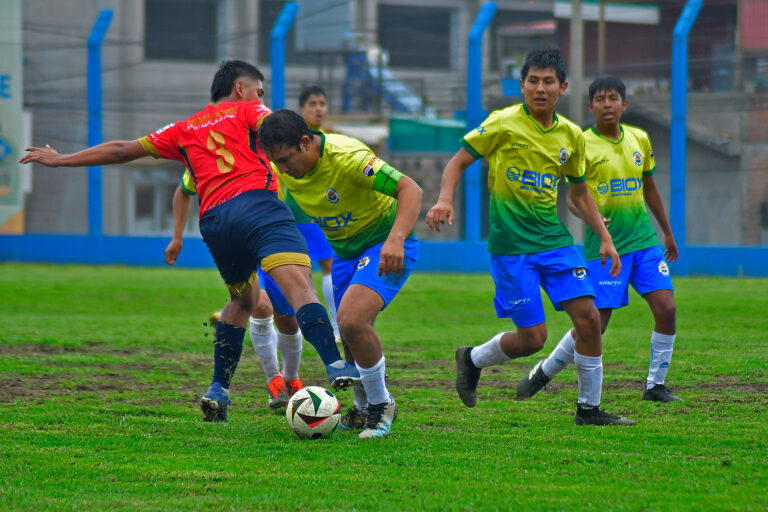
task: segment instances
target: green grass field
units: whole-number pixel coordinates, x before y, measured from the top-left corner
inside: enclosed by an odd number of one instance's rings
[[[567,327],[567,316],[548,310],[549,338],[544,353],[483,371],[477,408],[464,408],[453,390],[455,347],[479,343],[513,324],[496,318],[492,305],[493,286],[489,275],[416,274],[378,322],[387,360],[390,387],[401,409],[390,438],[361,442],[354,433],[337,432],[322,442],[302,441],[288,430],[284,417],[267,409],[264,377],[248,340],[231,391],[233,399],[229,424],[203,424],[197,402],[211,380],[212,342],[206,316],[225,302],[225,291],[215,270],[3,264],[0,269],[0,507],[4,510],[417,510],[768,510],[768,280],[697,278],[677,278],[678,338],[667,385],[686,401],[668,406],[639,400],[647,369],[652,318],[644,301],[632,293],[630,307],[616,312],[604,340],[604,408],[639,421],[635,428],[575,427],[576,373],[570,367],[542,393],[525,403],[513,400],[516,383],[535,361],[549,352]],[[324,373],[314,349],[306,342],[302,373],[305,384],[324,385]],[[351,406],[351,392],[340,392],[342,407]]]

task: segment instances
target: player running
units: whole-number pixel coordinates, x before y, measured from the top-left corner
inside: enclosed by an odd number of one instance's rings
[[[180,161],[190,170],[200,197],[200,232],[230,293],[230,300],[223,310],[217,329],[214,345],[214,372],[211,386],[200,401],[205,421],[227,421],[230,384],[240,358],[245,331],[252,308],[252,284],[259,266],[275,280],[293,308],[304,338],[316,348],[325,365],[330,384],[337,389],[361,382],[357,369],[340,358],[326,310],[319,302],[311,277],[311,269],[306,243],[298,231],[289,209],[276,196],[277,184],[267,158],[260,146],[256,130],[270,111],[262,102],[264,76],[257,68],[242,61],[232,60],[221,63],[211,84],[211,104],[183,121],[172,123],[138,140],[108,142],[71,154],[59,154],[48,146],[44,148],[30,147],[20,163],[37,162],[50,167],[65,166],[71,167],[118,164],[148,156]]]
[[[605,332],[613,310],[628,305],[628,285],[632,285],[649,305],[656,323],[651,336],[651,358],[642,399],[666,403],[682,400],[667,389],[664,383],[671,361],[676,330],[676,309],[668,263],[676,261],[678,252],[671,228],[653,178],[656,168],[651,143],[646,132],[636,127],[621,123],[621,117],[627,106],[625,85],[619,78],[604,76],[593,81],[589,88],[589,108],[595,117],[595,124],[585,131],[586,157],[586,184],[594,199],[617,249],[622,265],[619,276],[611,276],[599,262],[599,242],[593,230],[586,227],[585,250],[590,280],[596,292],[595,304],[600,313],[601,331]],[[548,358],[537,363],[529,374],[519,382],[517,394],[521,398],[530,398],[573,360],[574,346],[574,332],[568,331]],[[664,235],[665,252],[661,249],[644,203],[650,208]],[[568,206],[575,215],[580,214],[569,200]]]
[[[302,117],[289,110],[280,110],[267,117],[259,128],[259,138],[267,155],[276,167],[281,179],[303,210],[322,228],[336,255],[332,268],[335,298],[342,341],[350,350],[362,380],[363,392],[355,394],[355,407],[344,416],[341,428],[350,429],[359,426],[366,411],[365,427],[359,435],[361,439],[387,436],[397,415],[397,406],[385,383],[385,362],[381,341],[373,327],[377,316],[394,298],[409,276],[417,259],[418,241],[412,229],[419,216],[422,190],[414,181],[380,159],[360,141],[349,137],[312,131]]]
[[[499,317],[511,317],[517,328],[516,332],[502,332],[479,346],[461,346],[456,351],[457,370],[456,389],[464,405],[475,407],[477,399],[476,388],[483,368],[537,352],[544,346],[547,334],[544,312],[539,287],[543,286],[556,310],[566,310],[577,334],[574,358],[578,373],[578,397],[575,423],[581,425],[634,425],[633,421],[606,412],[599,408],[603,373],[599,316],[593,304],[594,291],[588,280],[584,260],[574,246],[572,236],[557,216],[557,186],[563,174],[570,183],[569,194],[575,206],[600,239],[599,254],[602,261],[611,260],[610,275],[618,275],[621,266],[615,248],[584,183],[584,139],[580,127],[554,112],[556,104],[567,88],[565,63],[557,50],[536,50],[529,53],[521,70],[521,85],[525,102],[493,113],[462,140],[463,148],[448,162],[443,175],[438,202],[429,210],[426,221],[431,228],[439,231],[441,222],[452,223],[454,212],[452,202],[453,192],[464,170],[477,159],[487,158],[489,165],[488,187],[491,195],[489,206],[490,230],[487,248],[491,254],[491,273],[496,285],[495,306]]]
[[[302,337],[295,317],[295,313],[280,290],[271,278],[259,268],[258,273],[259,288],[253,286],[253,310],[249,319],[249,335],[267,380],[268,404],[271,409],[284,408],[293,394],[304,387],[298,375],[302,350]],[[182,235],[188,219],[192,196],[198,194],[190,172],[186,169],[175,192],[173,200],[174,234],[165,251],[165,260],[167,264],[174,265],[183,247]],[[282,357],[283,371],[281,372],[278,357],[278,349]],[[215,313],[220,316],[220,312]]]

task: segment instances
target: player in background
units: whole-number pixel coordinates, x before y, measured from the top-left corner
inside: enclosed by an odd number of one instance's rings
[[[365,427],[359,435],[361,439],[387,436],[397,415],[397,405],[385,384],[385,360],[381,341],[373,327],[377,316],[391,302],[407,280],[417,259],[418,241],[412,229],[420,213],[422,190],[414,181],[380,159],[363,143],[350,137],[311,130],[302,117],[289,110],[280,110],[267,117],[259,128],[259,137],[266,153],[276,168],[281,179],[303,210],[319,224],[336,253],[332,269],[335,298],[342,341],[349,348],[361,377],[364,394],[355,392],[355,406],[342,419],[341,429],[356,429],[367,411]]]
[[[491,273],[496,285],[495,306],[499,317],[511,317],[517,328],[516,332],[501,332],[479,346],[460,346],[456,352],[457,370],[456,389],[465,406],[475,407],[477,399],[476,388],[483,368],[515,358],[531,355],[543,348],[547,335],[545,317],[539,287],[543,286],[556,310],[566,310],[577,334],[574,358],[578,373],[578,397],[575,423],[581,425],[634,425],[633,421],[608,413],[600,408],[603,369],[599,316],[593,302],[594,292],[588,280],[584,260],[574,246],[572,236],[556,215],[557,185],[563,174],[570,181],[569,195],[582,216],[600,238],[599,254],[603,263],[611,259],[610,274],[617,275],[621,269],[617,253],[584,182],[584,140],[581,128],[555,112],[556,104],[567,88],[565,63],[557,50],[536,50],[529,53],[521,70],[521,85],[525,102],[493,113],[462,139],[462,147],[447,164],[442,179],[439,199],[428,213],[426,221],[431,228],[439,231],[441,222],[452,223],[454,213],[452,199],[454,190],[464,170],[477,159],[487,158],[489,163],[490,223],[488,249],[491,254]]]
[[[253,310],[249,319],[249,335],[266,377],[269,407],[273,409],[284,408],[292,395],[303,387],[299,374],[302,346],[302,337],[293,311],[281,291],[270,277],[258,270],[259,287],[253,286]],[[189,171],[185,170],[181,182],[175,192],[173,200],[174,234],[165,251],[165,260],[167,264],[174,265],[183,247],[182,235],[188,219],[192,196],[196,195],[196,188]],[[283,370],[281,373],[278,358],[278,349],[282,358]]]
[[[200,401],[205,421],[226,421],[229,398],[229,386],[240,358],[245,331],[252,308],[252,284],[260,267],[275,280],[294,310],[304,338],[314,346],[322,358],[331,385],[338,390],[361,381],[357,369],[343,360],[339,354],[326,310],[319,302],[311,277],[311,269],[305,241],[298,231],[289,209],[276,197],[277,184],[267,158],[260,146],[256,130],[270,111],[262,102],[264,76],[256,67],[242,61],[224,61],[215,73],[211,88],[211,104],[183,121],[172,123],[138,140],[108,142],[71,154],[59,154],[50,147],[30,147],[20,163],[37,162],[50,167],[64,166],[73,167],[124,163],[148,156],[180,161],[191,171],[200,199],[200,232],[230,293],[230,301],[223,309],[214,344],[214,373],[211,386]]]
[[[299,230],[304,237],[307,243],[311,260],[317,262],[322,272],[322,291],[333,327],[336,340],[340,342],[340,335],[336,318],[336,309],[334,297],[331,271],[334,253],[321,229],[307,214],[302,211],[290,193],[286,191],[284,200],[293,213]],[[311,129],[327,132],[331,130],[326,126],[327,116],[327,96],[324,90],[315,84],[304,89],[300,94],[298,100],[301,114]]]
[[[587,186],[609,231],[621,260],[621,273],[617,276],[610,275],[600,263],[599,241],[593,229],[586,227],[585,250],[590,279],[596,293],[595,304],[600,314],[601,332],[606,332],[613,310],[628,305],[628,288],[630,283],[649,305],[656,322],[651,337],[651,358],[642,399],[666,403],[681,400],[667,389],[664,383],[671,360],[676,330],[676,310],[671,279],[667,262],[676,262],[678,251],[672,230],[653,178],[656,168],[651,142],[646,132],[636,127],[621,123],[622,113],[627,109],[626,88],[620,79],[604,75],[593,81],[589,88],[589,109],[595,117],[595,124],[585,131]],[[529,374],[520,381],[517,394],[519,398],[528,398],[536,393],[573,360],[574,332],[569,330],[548,358],[537,363]],[[646,209],[646,202],[664,234],[664,252],[658,245],[657,236]],[[569,199],[568,205],[573,214],[581,215]]]

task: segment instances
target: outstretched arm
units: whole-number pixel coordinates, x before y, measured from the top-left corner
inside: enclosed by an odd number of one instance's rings
[[[476,160],[474,156],[463,147],[450,159],[445,168],[442,176],[439,197],[437,203],[431,208],[426,217],[426,222],[431,229],[440,232],[440,224],[447,222],[451,226],[454,218],[453,199],[453,195],[458,182],[466,168]]]
[[[180,184],[174,193],[173,202],[174,230],[172,239],[165,251],[165,262],[170,265],[175,265],[178,256],[182,249],[183,244],[182,237],[184,229],[188,219],[191,202],[191,198],[182,189]]]
[[[617,252],[613,244],[612,239],[603,222],[593,198],[584,183],[569,182],[568,195],[581,217],[590,227],[601,240],[600,255],[602,264],[605,265],[606,259],[610,257],[612,265],[610,273],[613,277],[617,277],[621,269],[621,263]]]
[[[661,227],[664,236],[665,252],[664,254],[667,261],[672,262],[676,262],[678,255],[678,251],[669,221],[664,209],[663,204],[652,176],[650,175],[643,177],[643,188],[644,198],[649,208]]]
[[[417,222],[420,212],[423,192],[421,188],[414,180],[407,176],[402,176],[398,182],[393,194],[397,201],[395,219],[389,234],[381,249],[380,256],[379,276],[392,272],[400,272],[403,266],[404,252],[404,242]]]
[[[100,144],[72,154],[60,154],[48,145],[43,148],[35,147],[26,148],[27,154],[20,159],[21,165],[33,162],[39,163],[49,167],[72,167],[104,165],[125,163],[148,155],[137,139],[132,141],[113,141]]]

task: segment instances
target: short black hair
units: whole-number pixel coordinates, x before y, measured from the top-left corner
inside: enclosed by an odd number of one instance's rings
[[[312,131],[307,124],[303,117],[291,110],[287,109],[281,109],[266,116],[261,123],[258,129],[258,136],[259,142],[263,149],[270,150],[279,148],[280,146],[293,147],[299,150],[302,137],[307,136],[312,137]]]
[[[558,49],[549,48],[532,50],[527,56],[520,72],[521,80],[525,80],[530,69],[535,68],[540,69],[553,68],[560,83],[565,82],[566,78],[567,66]]]
[[[622,80],[616,77],[607,75],[603,75],[595,79],[589,86],[589,103],[592,103],[595,95],[600,91],[608,91],[615,90],[620,96],[622,100],[626,100],[626,87]]]
[[[241,77],[246,76],[255,80],[264,81],[264,75],[258,68],[246,62],[238,60],[229,60],[221,62],[214,76],[210,90],[212,102],[216,102],[230,94],[235,86],[235,82]]]
[[[303,108],[311,95],[321,95],[327,99],[327,95],[325,91],[320,86],[316,85],[311,85],[302,90],[299,96],[298,100],[300,108]]]

